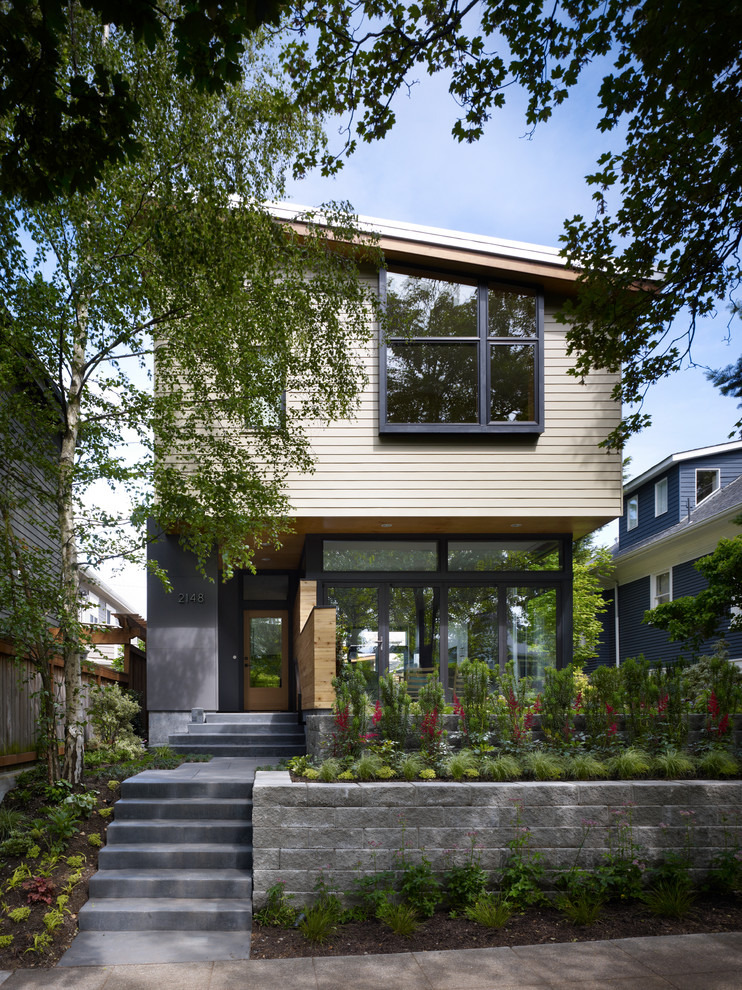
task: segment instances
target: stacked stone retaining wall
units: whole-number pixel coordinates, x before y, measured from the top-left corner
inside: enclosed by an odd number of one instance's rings
[[[510,852],[507,844],[515,837],[519,806],[521,827],[528,828],[532,848],[541,852],[547,870],[567,869],[574,863],[586,829],[590,828],[577,864],[586,867],[596,863],[616,840],[616,825],[630,816],[634,842],[643,850],[638,859],[650,865],[671,850],[682,852],[689,837],[692,845],[694,866],[700,875],[717,853],[726,847],[742,845],[742,781],[672,781],[513,783],[384,782],[331,784],[292,782],[287,772],[257,772],[253,792],[254,906],[264,905],[269,887],[281,879],[299,903],[311,901],[319,870],[323,869],[331,886],[347,892],[358,875],[398,867],[400,855],[418,862],[423,851],[435,871],[442,871],[453,862],[463,864],[473,837],[483,868],[492,872],[503,866]]]

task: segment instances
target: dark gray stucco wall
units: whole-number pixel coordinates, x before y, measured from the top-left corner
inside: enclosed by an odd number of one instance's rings
[[[148,642],[147,646],[148,704],[150,711],[189,711],[195,707],[213,710],[218,709],[218,562],[215,554],[206,567],[208,578],[198,573],[193,556],[182,549],[176,537],[160,534],[150,545],[147,555],[166,571],[172,584],[172,591],[166,591],[158,577],[148,574]]]

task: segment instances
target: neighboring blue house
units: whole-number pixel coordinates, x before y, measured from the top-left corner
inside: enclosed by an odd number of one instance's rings
[[[597,660],[591,666],[616,663],[640,654],[652,661],[673,661],[683,653],[682,644],[670,642],[666,633],[641,622],[646,610],[666,601],[698,593],[706,587],[706,582],[693,565],[696,560],[711,553],[721,539],[742,535],[742,529],[732,521],[742,514],[742,440],[729,443],[673,454],[624,486],[624,512],[619,521],[619,536],[613,552],[616,569],[613,589],[605,592],[610,607],[602,617],[604,629]],[[742,659],[742,631],[725,635],[733,659]],[[714,643],[708,642],[703,649],[710,651]]]

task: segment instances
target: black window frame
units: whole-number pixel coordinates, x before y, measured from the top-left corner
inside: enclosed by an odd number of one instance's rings
[[[379,352],[379,434],[388,436],[398,434],[422,434],[488,436],[523,434],[537,435],[544,432],[544,295],[542,287],[508,282],[464,272],[454,272],[435,269],[420,269],[402,265],[391,265],[388,270],[395,274],[453,280],[475,278],[477,285],[478,334],[476,338],[413,338],[384,336],[380,341]],[[478,398],[478,423],[388,423],[387,389],[388,348],[396,339],[409,343],[442,343],[477,344]],[[520,344],[534,347],[534,420],[513,422],[503,421],[489,422],[490,394],[490,349],[507,344]],[[490,337],[488,323],[487,291],[491,288],[534,295],[536,306],[536,333],[530,337]],[[382,307],[386,308],[387,292],[386,269],[379,272],[379,295]]]

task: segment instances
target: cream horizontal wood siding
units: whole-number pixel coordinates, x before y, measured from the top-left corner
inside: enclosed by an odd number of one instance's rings
[[[289,476],[288,491],[296,517],[356,517],[372,514],[377,518],[519,518],[527,531],[527,519],[590,519],[593,526],[621,514],[621,459],[619,453],[608,453],[598,445],[619,420],[619,406],[610,398],[615,376],[598,373],[583,384],[566,374],[572,362],[566,353],[565,329],[554,320],[555,305],[547,300],[545,322],[544,367],[545,432],[536,438],[491,436],[486,438],[411,436],[378,437],[378,347],[367,349],[365,360],[369,381],[354,419],[309,429],[317,466],[313,475],[295,473]]]

